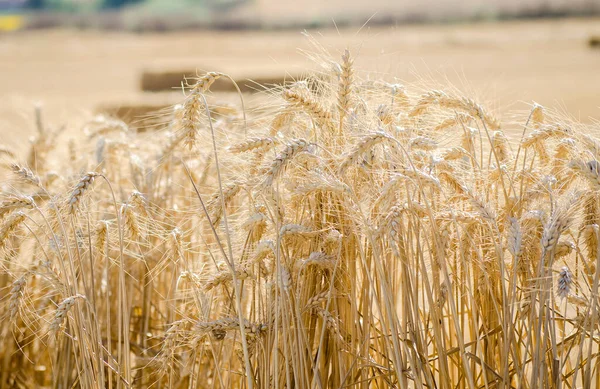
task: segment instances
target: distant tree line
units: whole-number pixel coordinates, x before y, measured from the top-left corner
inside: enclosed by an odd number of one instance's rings
[[[25,4],[26,8],[33,9],[37,9],[41,10],[56,7],[57,1],[55,0],[27,0]],[[144,0],[96,0],[100,8],[118,8],[124,6],[128,4],[137,3]],[[64,3],[73,3],[68,1],[64,1]]]

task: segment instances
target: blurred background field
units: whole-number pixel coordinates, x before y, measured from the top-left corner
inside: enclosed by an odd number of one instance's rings
[[[126,116],[132,123],[154,109],[177,103],[183,96],[177,85],[183,76],[213,70],[228,72],[239,81],[251,105],[261,105],[261,94],[252,93],[259,83],[274,83],[298,77],[315,66],[301,50],[310,50],[310,44],[302,32],[306,30],[337,58],[346,46],[352,51],[360,68],[384,77],[390,81],[434,87],[448,84],[491,105],[504,118],[515,110],[525,110],[533,101],[559,110],[588,124],[600,118],[600,49],[593,42],[600,33],[600,0],[539,0],[469,1],[439,0],[304,1],[248,0],[151,0],[145,1],[101,0],[50,0],[46,1],[0,0],[0,29],[6,30],[0,36],[0,130],[3,142],[18,149],[27,147],[24,141],[33,128],[31,114],[35,103],[42,102],[47,120],[76,132],[84,119],[97,112],[108,111]],[[231,92],[215,92],[227,100]]]

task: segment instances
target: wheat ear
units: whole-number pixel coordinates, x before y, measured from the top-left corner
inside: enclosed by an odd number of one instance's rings
[[[54,317],[50,324],[49,328],[49,332],[52,337],[55,337],[66,318],[70,310],[75,304],[78,299],[86,300],[86,297],[80,294],[75,295],[65,299],[59,304],[55,312]]]
[[[7,240],[15,231],[26,218],[25,213],[19,211],[12,214],[5,222],[0,229],[0,247],[6,246]]]
[[[67,203],[69,208],[69,213],[74,214],[77,210],[82,198],[85,194],[90,188],[98,174],[94,172],[89,172],[84,174],[71,193]]]
[[[24,166],[15,163],[11,165],[11,169],[14,174],[18,177],[25,182],[38,187],[41,185],[41,179],[28,168]]]
[[[593,188],[597,190],[600,189],[600,164],[597,160],[593,160],[586,162],[579,160],[573,160],[569,163],[569,167],[576,171],[586,178]]]
[[[243,142],[229,147],[229,151],[233,153],[240,153],[259,149],[264,152],[269,149],[275,145],[275,141],[271,138],[251,138]]]
[[[572,275],[568,267],[562,267],[560,270],[557,282],[557,296],[564,299],[570,294],[571,286],[573,280]]]
[[[338,106],[340,114],[340,126],[344,117],[348,111],[350,107],[351,97],[351,91],[353,79],[353,61],[350,57],[349,49],[348,51],[347,48],[342,56],[341,71],[339,83],[338,102]]]
[[[15,280],[12,285],[9,295],[9,319],[11,323],[14,323],[18,316],[20,309],[21,302],[24,292],[29,274],[30,273],[26,273]]]
[[[360,157],[375,146],[385,140],[390,138],[390,136],[383,132],[378,132],[371,134],[367,135],[360,139],[354,148],[346,155],[339,168],[339,174],[343,173],[351,166],[357,163]]]
[[[287,166],[294,157],[303,152],[308,150],[310,143],[303,139],[298,139],[290,142],[286,147],[277,157],[272,163],[266,174],[263,184],[263,187],[267,187],[271,186],[274,180],[278,178],[281,173],[285,170]]]
[[[319,125],[327,129],[332,129],[332,114],[324,108],[316,101],[313,98],[305,96],[296,91],[290,90],[286,90],[284,93],[284,99],[295,106],[303,110],[311,115]]]

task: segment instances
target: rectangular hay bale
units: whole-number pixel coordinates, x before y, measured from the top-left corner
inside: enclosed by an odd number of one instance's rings
[[[174,71],[171,70],[167,71],[144,71],[141,76],[140,81],[140,87],[142,91],[153,92],[157,92],[172,91],[181,87],[181,83],[188,79],[191,84],[196,76],[197,77],[196,71],[186,70]],[[283,85],[292,81],[298,78],[283,74],[275,74],[273,75],[250,75],[246,77],[234,77],[235,81],[243,93],[254,93],[259,92],[277,85]],[[229,79],[219,79],[211,86],[210,90],[216,92],[236,92],[236,88]]]

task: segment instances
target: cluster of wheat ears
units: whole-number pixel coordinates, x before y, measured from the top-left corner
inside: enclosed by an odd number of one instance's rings
[[[418,94],[401,85],[360,79],[347,50],[338,61],[330,61],[324,71],[268,93],[274,103],[257,110],[219,110],[211,105],[210,84],[228,75],[208,72],[187,85],[184,99],[153,132],[135,133],[119,120],[97,117],[68,145],[37,116],[38,133],[25,164],[6,149],[1,150],[4,164],[13,176],[2,188],[0,210],[1,289],[0,312],[0,383],[1,387],[106,388],[385,388],[600,388],[600,308],[598,300],[600,249],[600,144],[577,124],[564,122],[535,103],[519,124],[503,125],[474,100],[438,90]]]

